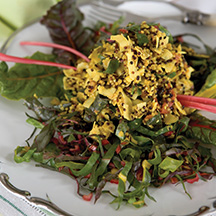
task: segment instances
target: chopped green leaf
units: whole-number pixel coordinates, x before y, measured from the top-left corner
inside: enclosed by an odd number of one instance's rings
[[[181,166],[184,161],[175,159],[167,156],[159,165],[159,168],[164,169],[162,170],[174,172],[175,171]]]
[[[118,124],[118,125],[115,133],[117,137],[121,140],[123,140],[125,138],[125,134],[128,130],[128,128],[129,130],[128,125],[126,121],[123,121]]]
[[[104,71],[102,72],[108,74],[112,74],[116,72],[116,71],[119,67],[119,65],[120,65],[118,60],[116,59],[111,59],[109,63],[108,68]]]
[[[15,150],[14,153],[15,151],[14,158],[15,162],[19,163],[24,162],[29,162],[32,156],[36,150],[36,148],[32,149],[28,149],[27,147],[22,147],[18,146]]]
[[[28,118],[26,121],[29,125],[30,124],[39,129],[42,129],[44,126],[42,123],[37,120],[32,118]]]
[[[107,106],[108,102],[109,101],[105,98],[103,98],[99,95],[97,95],[93,103],[90,107],[85,109],[84,120],[88,122],[92,122],[95,121],[97,115]]]
[[[168,74],[169,79],[170,78],[174,78],[176,76],[176,72],[171,72],[173,73]]]
[[[136,33],[138,41],[138,45],[141,46],[144,44],[149,42],[149,41],[148,37],[144,34],[136,32],[138,33]]]
[[[173,38],[171,33],[164,27],[160,25],[159,24],[159,29],[166,34],[169,38],[169,42],[172,43],[173,43]]]

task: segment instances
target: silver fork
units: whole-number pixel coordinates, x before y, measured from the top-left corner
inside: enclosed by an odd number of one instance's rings
[[[125,20],[122,22],[122,26],[126,25],[129,22],[135,22],[139,23],[145,20],[146,21],[152,21],[152,19],[138,15],[135,14],[130,12],[117,9],[114,6],[106,4],[100,1],[99,2],[95,2],[91,3],[91,7],[89,12],[88,17],[89,18],[93,21],[100,21],[108,24],[112,23],[116,21],[121,17]]]
[[[107,4],[115,6],[117,6],[123,3],[132,1],[134,0],[100,0]],[[168,2],[173,0],[152,0],[150,1],[157,2]],[[147,1],[145,0],[136,0],[139,1]],[[150,0],[146,0],[148,1]]]
[[[178,5],[173,2],[169,1],[166,1],[163,3],[167,3],[172,5],[176,7],[182,11],[182,15],[157,17],[151,18],[139,15],[126,11],[121,10],[110,4],[107,4],[101,1],[96,1],[91,3],[91,8],[89,12],[88,17],[93,21],[101,21],[105,23],[112,23],[122,17],[124,18],[122,25],[123,26],[131,22],[139,23],[143,21],[149,22],[153,22],[161,20],[176,20],[181,21],[184,23],[190,23],[198,25],[210,25],[215,26],[216,24],[216,15],[212,16],[201,12],[188,9],[182,6]],[[108,0],[105,2],[109,2]]]

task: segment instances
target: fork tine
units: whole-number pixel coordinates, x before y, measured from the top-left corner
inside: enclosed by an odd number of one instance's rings
[[[98,2],[96,2],[95,1],[91,3],[91,5],[99,8],[102,8],[107,11],[111,13],[116,16],[118,16],[120,12],[120,10],[116,8],[111,5],[106,4],[100,1]]]
[[[90,13],[88,16],[95,24],[95,21],[100,21],[105,23],[108,24],[113,23],[111,22],[114,22],[109,19],[103,18],[100,14],[98,17],[98,15],[94,13]]]
[[[95,13],[104,17],[111,20],[118,19],[122,14],[121,13],[117,14],[114,14],[110,11],[106,11],[106,9],[102,8],[94,8],[94,11]]]
[[[112,23],[119,19],[120,18],[113,17],[115,18],[111,17],[113,18],[108,17],[105,15],[101,13],[96,12],[98,11],[93,11],[93,9],[89,14],[88,16],[89,18],[94,20],[95,21],[101,21],[108,24]]]
[[[103,7],[97,7],[93,6],[92,8],[96,11],[94,12],[97,12],[105,16],[109,16],[107,17],[111,19],[114,18],[118,18],[123,14],[120,12],[116,13],[116,12],[109,10]]]
[[[99,20],[106,23],[112,23],[117,20],[122,16],[123,16],[123,12],[121,12],[118,10],[113,9],[113,8],[108,6],[101,3],[93,2],[91,5],[90,14],[89,12],[89,17],[95,20]]]

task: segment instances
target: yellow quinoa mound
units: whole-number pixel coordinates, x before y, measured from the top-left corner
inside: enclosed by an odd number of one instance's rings
[[[74,96],[70,110],[79,112],[83,114],[84,109],[90,107],[98,95],[109,99],[109,103],[116,108],[114,112],[105,107],[97,117],[97,122],[94,122],[93,131],[97,130],[97,134],[105,133],[107,136],[115,130],[112,124],[112,119],[125,119],[130,121],[138,118],[142,118],[144,123],[152,117],[160,113],[163,121],[167,125],[174,123],[183,115],[187,115],[188,110],[183,107],[177,99],[177,94],[193,95],[193,84],[190,80],[190,75],[193,70],[186,62],[180,45],[177,46],[169,42],[169,37],[156,26],[147,24],[146,22],[142,22],[138,34],[125,30],[116,35],[111,35],[109,40],[105,41],[99,46],[93,50],[89,57],[90,61],[88,63],[83,60],[79,60],[77,66],[77,70],[64,70],[64,88],[71,91]],[[140,45],[138,37],[145,36],[146,42]],[[110,130],[108,134],[102,130],[108,122]],[[115,71],[110,70],[114,64]],[[98,124],[101,120],[102,124]]]

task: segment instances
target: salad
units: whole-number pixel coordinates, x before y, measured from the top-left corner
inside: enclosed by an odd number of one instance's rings
[[[15,149],[14,160],[18,163],[36,160],[38,166],[60,172],[72,177],[77,184],[77,193],[85,200],[89,201],[94,198],[95,202],[105,193],[111,195],[118,208],[125,202],[138,208],[144,206],[146,198],[156,201],[147,190],[151,187],[160,187],[169,182],[174,184],[181,183],[186,194],[190,197],[184,182],[193,183],[199,180],[210,180],[215,174],[216,159],[212,156],[211,148],[216,142],[216,122],[206,118],[198,112],[199,106],[191,108],[188,98],[193,95],[215,98],[216,78],[215,51],[204,44],[206,51],[205,55],[197,53],[194,48],[183,40],[184,35],[172,36],[169,31],[158,23],[130,23],[124,27],[120,27],[121,19],[110,25],[99,23],[93,28],[87,28],[82,25],[83,15],[76,7],[74,0],[63,0],[51,8],[41,21],[50,31],[50,35],[54,43],[73,48],[80,52],[75,52],[78,56],[61,49],[54,49],[53,54],[35,53],[29,60],[33,59],[57,62],[57,66],[68,65],[68,69],[61,69],[57,67],[27,64],[17,64],[9,69],[4,61],[0,63],[0,73],[1,95],[9,99],[17,100],[24,99],[25,104],[35,115],[28,114],[27,122],[33,125],[35,129],[31,135],[26,141],[26,146],[19,146]],[[116,193],[104,189],[105,185],[111,183],[116,184]],[[46,105],[39,99],[48,97],[52,98],[51,103]],[[69,29],[67,33],[65,26]]]

